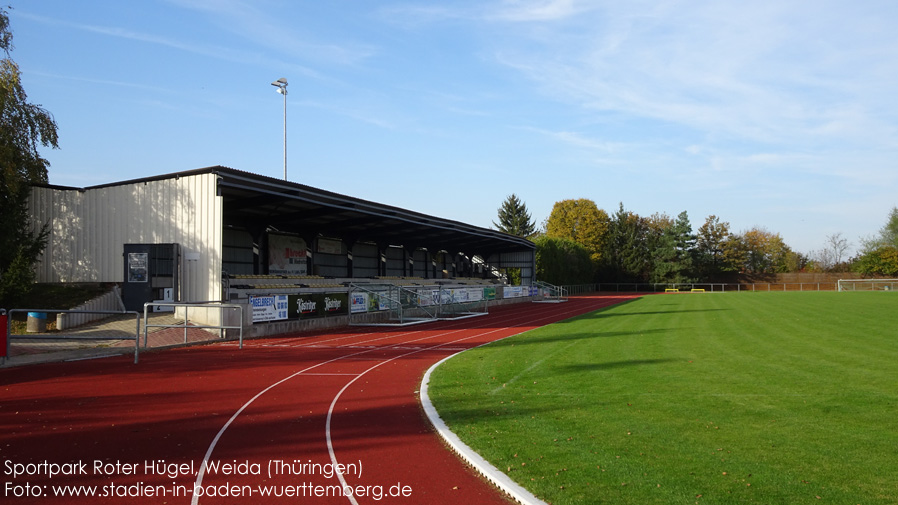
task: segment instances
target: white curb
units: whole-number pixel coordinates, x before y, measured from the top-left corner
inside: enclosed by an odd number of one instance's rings
[[[459,353],[456,353],[441,360],[428,369],[423,378],[420,388],[420,399],[427,417],[439,434],[457,454],[491,482],[518,502],[524,505],[549,505],[513,481],[504,473],[497,469],[464,443],[451,431],[440,417],[429,398],[428,388],[431,372],[442,363]]]

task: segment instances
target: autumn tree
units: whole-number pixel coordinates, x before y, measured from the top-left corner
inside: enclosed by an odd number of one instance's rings
[[[28,102],[27,97],[22,85],[19,66],[9,57],[13,47],[8,15],[4,9],[0,8],[0,46],[5,56],[0,62],[0,208],[3,212],[0,216],[0,306],[15,306],[22,295],[26,294],[34,280],[33,266],[46,244],[46,228],[36,231],[32,229],[27,204],[32,184],[48,182],[48,161],[39,155],[38,146],[57,148],[57,126],[51,114],[39,106]]]
[[[572,240],[584,246],[589,253],[593,262],[597,264],[601,261],[602,253],[609,224],[609,218],[606,212],[598,207],[591,199],[572,199],[555,202],[551,213],[545,224],[546,235],[550,237],[565,238]]]
[[[514,194],[510,194],[506,199],[498,210],[498,224],[494,220],[493,224],[498,230],[509,234],[527,238],[533,235],[535,231],[535,225],[527,208],[525,203]]]
[[[734,251],[741,253],[741,262],[743,271],[755,274],[771,274],[789,271],[789,255],[792,251],[785,243],[779,234],[770,232],[762,228],[755,227],[731,239],[730,244]],[[739,242],[735,248],[733,242]]]

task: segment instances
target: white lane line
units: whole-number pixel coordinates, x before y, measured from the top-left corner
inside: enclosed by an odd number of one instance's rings
[[[360,352],[339,357],[313,365],[286,377],[270,385],[255,395],[236,411],[226,423],[222,427],[213,439],[202,461],[195,483],[195,489],[202,486],[205,473],[205,469],[217,444],[222,436],[230,426],[240,415],[243,411],[247,408],[257,399],[273,388],[305,372],[319,367],[329,363],[362,353]],[[200,496],[195,493],[192,498],[191,505],[198,505]]]
[[[370,352],[370,348],[361,351],[334,358],[308,367],[274,383],[259,392],[237,410],[219,431],[213,439],[205,455],[194,485],[201,488],[205,473],[205,468],[218,442],[224,433],[243,411],[251,405],[254,401],[273,388],[309,370],[343,359]],[[544,319],[554,319],[559,316],[556,312],[546,317],[542,317],[511,326],[505,326],[457,340],[406,353],[377,364],[359,375],[347,384],[335,397],[331,404],[327,420],[326,433],[328,448],[334,466],[338,468],[330,437],[330,423],[332,410],[343,391],[356,380],[369,371],[387,362],[406,356],[446,346],[519,326],[533,324]],[[402,343],[406,344],[462,331],[470,331],[471,327],[455,330]],[[194,494],[191,501],[191,505],[198,505],[200,495]],[[585,313],[580,309],[573,309],[568,311],[564,311],[561,315],[573,313]],[[587,309],[587,311],[596,310],[604,305]],[[350,501],[355,505],[359,504],[350,496]],[[338,473],[341,482],[345,484],[344,478]],[[407,332],[406,335],[421,332]],[[389,345],[382,349],[390,349]]]

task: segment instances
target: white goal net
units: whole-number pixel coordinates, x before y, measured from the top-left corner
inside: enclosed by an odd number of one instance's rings
[[[898,290],[898,279],[840,279],[838,282],[838,291],[891,291]]]

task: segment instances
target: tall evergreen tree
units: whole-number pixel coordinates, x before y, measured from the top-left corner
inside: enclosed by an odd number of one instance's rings
[[[514,194],[510,194],[506,199],[498,210],[499,223],[493,222],[497,229],[505,233],[522,237],[529,237],[533,235],[535,231],[535,226],[525,204]]]
[[[15,306],[20,297],[29,289],[34,280],[33,266],[45,245],[47,233],[45,228],[37,232],[32,229],[27,204],[32,183],[47,183],[49,162],[39,155],[38,146],[58,148],[57,126],[51,114],[40,106],[29,103],[21,82],[19,67],[9,56],[13,47],[7,12],[0,7],[0,47],[6,55],[0,62],[0,211],[0,306]]]
[[[667,219],[667,225],[659,230],[657,240],[650,248],[653,262],[650,278],[652,282],[661,283],[683,283],[692,281],[693,255],[695,240],[686,211],[682,211],[675,220]]]

